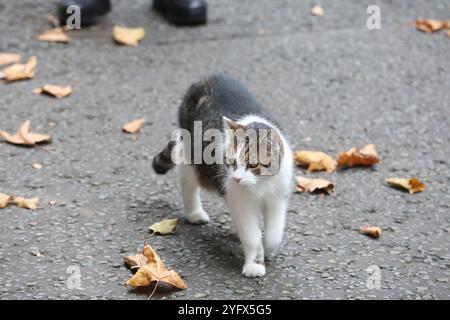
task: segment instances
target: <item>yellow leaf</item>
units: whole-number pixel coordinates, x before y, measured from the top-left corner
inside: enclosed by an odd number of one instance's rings
[[[4,131],[0,131],[0,135],[3,139],[9,143],[13,144],[22,145],[27,145],[31,146],[43,142],[47,142],[51,140],[50,136],[39,134],[34,133],[30,131],[30,121],[25,121],[21,126],[18,131],[15,135],[11,135]]]
[[[3,66],[11,64],[20,62],[21,58],[21,56],[20,54],[10,53],[0,53],[0,66]]]
[[[179,221],[178,219],[167,219],[154,224],[148,228],[154,234],[166,235],[174,233],[177,225]]]
[[[33,167],[31,168],[38,169],[36,170],[42,169],[42,165],[38,163],[35,163],[31,165]]]
[[[303,166],[308,166],[308,170],[309,172],[325,170],[330,173],[335,170],[335,163],[333,159],[325,153],[318,151],[296,151],[294,157],[294,158],[298,165]]]
[[[381,235],[381,228],[377,227],[361,227],[360,230],[361,233],[372,237],[377,238]]]
[[[62,98],[69,96],[72,92],[73,91],[71,86],[65,86],[65,87],[54,85],[47,84],[39,88],[34,89],[32,93],[39,94],[46,94],[50,95],[59,99]]]
[[[142,127],[144,124],[145,120],[141,118],[133,121],[126,124],[122,126],[123,131],[127,132],[128,133],[135,133],[139,131]]]
[[[316,16],[324,16],[325,14],[324,10],[321,6],[317,5],[316,5],[311,9],[311,13]]]
[[[416,193],[421,192],[425,189],[425,186],[419,179],[415,178],[408,179],[398,178],[390,178],[386,180],[386,181],[390,186],[403,189],[408,191],[412,194]]]
[[[121,44],[132,46],[138,46],[139,41],[141,41],[145,36],[145,30],[142,28],[131,28],[116,26],[114,26],[113,31],[113,36],[116,42],[120,43]]]
[[[365,166],[371,166],[379,162],[378,155],[374,144],[369,144],[360,149],[353,148],[346,152],[341,152],[338,156],[337,163],[338,167],[342,167]]]
[[[2,193],[0,193],[0,209],[5,208],[10,203],[11,203],[13,197]]]
[[[154,282],[163,282],[171,285],[179,289],[185,289],[186,285],[179,275],[174,270],[168,270],[160,258],[150,245],[146,244],[144,247],[142,254],[146,257],[147,263],[138,269],[138,270],[127,282],[128,285],[135,287],[147,286]]]
[[[12,201],[20,208],[24,208],[32,210],[34,210],[36,209],[39,202],[39,198],[34,198],[28,199],[21,197],[16,197],[14,196]]]
[[[34,56],[30,58],[26,64],[22,64],[18,63],[12,65],[3,70],[3,76],[6,81],[9,82],[28,79],[34,77],[35,67],[36,69],[37,63],[37,58]]]
[[[299,176],[296,178],[297,186],[297,191],[300,192],[307,192],[311,193],[318,192],[323,192],[328,194],[334,192],[334,188],[335,188],[334,184],[324,179],[311,179]]]
[[[70,41],[70,37],[66,34],[64,29],[60,27],[59,27],[49,30],[48,30],[37,36],[37,40],[42,41],[50,42],[69,43]]]

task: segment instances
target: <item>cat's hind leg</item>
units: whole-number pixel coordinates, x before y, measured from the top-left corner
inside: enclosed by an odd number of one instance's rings
[[[268,197],[263,208],[264,224],[265,228],[264,247],[265,254],[268,255],[276,251],[278,248],[282,240],[284,230],[286,213],[288,202],[288,198],[278,197]]]
[[[203,224],[209,222],[209,216],[204,210],[201,203],[200,194],[200,187],[192,165],[186,164],[179,164],[179,175],[180,185],[184,206],[184,211],[189,222],[193,224]]]
[[[260,209],[254,199],[246,194],[245,190],[234,190],[231,188],[227,193],[226,199],[228,207],[242,245],[245,257],[245,263],[242,270],[242,274],[247,277],[261,277],[265,275],[264,255],[264,251],[259,223]]]

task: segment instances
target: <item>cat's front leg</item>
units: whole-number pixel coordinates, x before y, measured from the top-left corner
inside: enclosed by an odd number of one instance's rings
[[[242,274],[247,277],[261,277],[265,275],[264,256],[264,248],[262,242],[261,232],[259,226],[259,222],[260,210],[256,202],[245,189],[237,187],[235,188],[230,188],[227,192],[226,200],[234,224],[237,230],[243,249],[245,257],[245,263],[242,270]]]
[[[203,224],[209,222],[209,216],[204,210],[201,203],[200,194],[200,187],[196,176],[194,171],[194,167],[190,165],[186,164],[180,164],[179,167],[180,184],[181,190],[184,206],[184,210],[187,218],[190,223],[195,224]]]
[[[288,201],[288,197],[277,196],[273,195],[266,198],[265,200],[265,204],[262,211],[263,211],[265,231],[264,246],[265,254],[268,255],[272,253],[277,250],[282,240],[284,230],[286,213],[287,209]]]

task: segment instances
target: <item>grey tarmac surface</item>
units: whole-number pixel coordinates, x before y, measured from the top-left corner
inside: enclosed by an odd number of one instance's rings
[[[26,57],[36,54],[40,62],[34,79],[11,84],[0,84],[0,129],[12,132],[29,118],[35,131],[53,135],[52,144],[27,149],[0,142],[0,192],[41,198],[38,210],[30,211],[10,206],[0,211],[0,299],[147,299],[150,290],[133,291],[123,286],[132,273],[122,265],[122,256],[140,251],[145,241],[151,244],[169,266],[181,274],[189,289],[173,293],[165,289],[156,297],[171,299],[450,299],[449,199],[450,155],[450,41],[443,32],[427,35],[415,30],[415,18],[450,19],[449,1],[358,1],[320,1],[327,14],[322,18],[309,15],[314,1],[268,1],[210,0],[210,24],[197,28],[174,28],[150,10],[149,0],[113,1],[114,11],[98,26],[75,33],[69,46],[33,41],[35,35],[49,26],[42,16],[54,11],[55,1],[0,1],[0,51],[19,52]],[[243,260],[239,242],[220,198],[205,193],[204,204],[212,222],[203,226],[190,226],[182,216],[176,172],[160,177],[151,172],[151,160],[176,126],[177,106],[190,83],[220,70],[242,79],[283,124],[295,149],[319,149],[334,155],[351,147],[375,142],[382,162],[372,169],[351,169],[330,174],[316,173],[310,176],[325,177],[337,184],[335,196],[292,194],[285,236],[280,252],[267,263],[267,275],[261,279],[247,279],[239,275]],[[110,36],[114,24],[145,27],[148,35],[137,48],[116,46]],[[421,178],[428,187],[423,193],[412,195],[386,187],[384,180],[392,176]],[[47,83],[74,85],[74,95],[62,100],[31,94],[33,89]],[[158,220],[177,217],[182,219],[175,235],[164,237],[151,236],[146,228]],[[123,123],[142,116],[148,121],[136,141],[121,131]],[[381,6],[382,30],[368,31],[366,9],[371,3]],[[79,266],[82,290],[67,288],[68,267]],[[354,230],[365,225],[381,226],[383,233],[377,241],[361,235]],[[368,289],[368,266],[380,267],[381,289]],[[42,163],[42,170],[32,169],[31,163]],[[304,170],[296,167],[296,174],[306,174]],[[54,207],[47,203],[52,200],[58,201]]]

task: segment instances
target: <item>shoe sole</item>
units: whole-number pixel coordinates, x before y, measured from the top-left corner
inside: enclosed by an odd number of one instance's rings
[[[169,13],[165,10],[163,6],[158,5],[154,2],[153,8],[160,13],[165,16],[167,20],[176,25],[188,25],[192,26],[206,24],[207,22],[207,12],[206,8],[201,8],[197,10],[192,10],[188,12],[185,11],[173,13]]]

